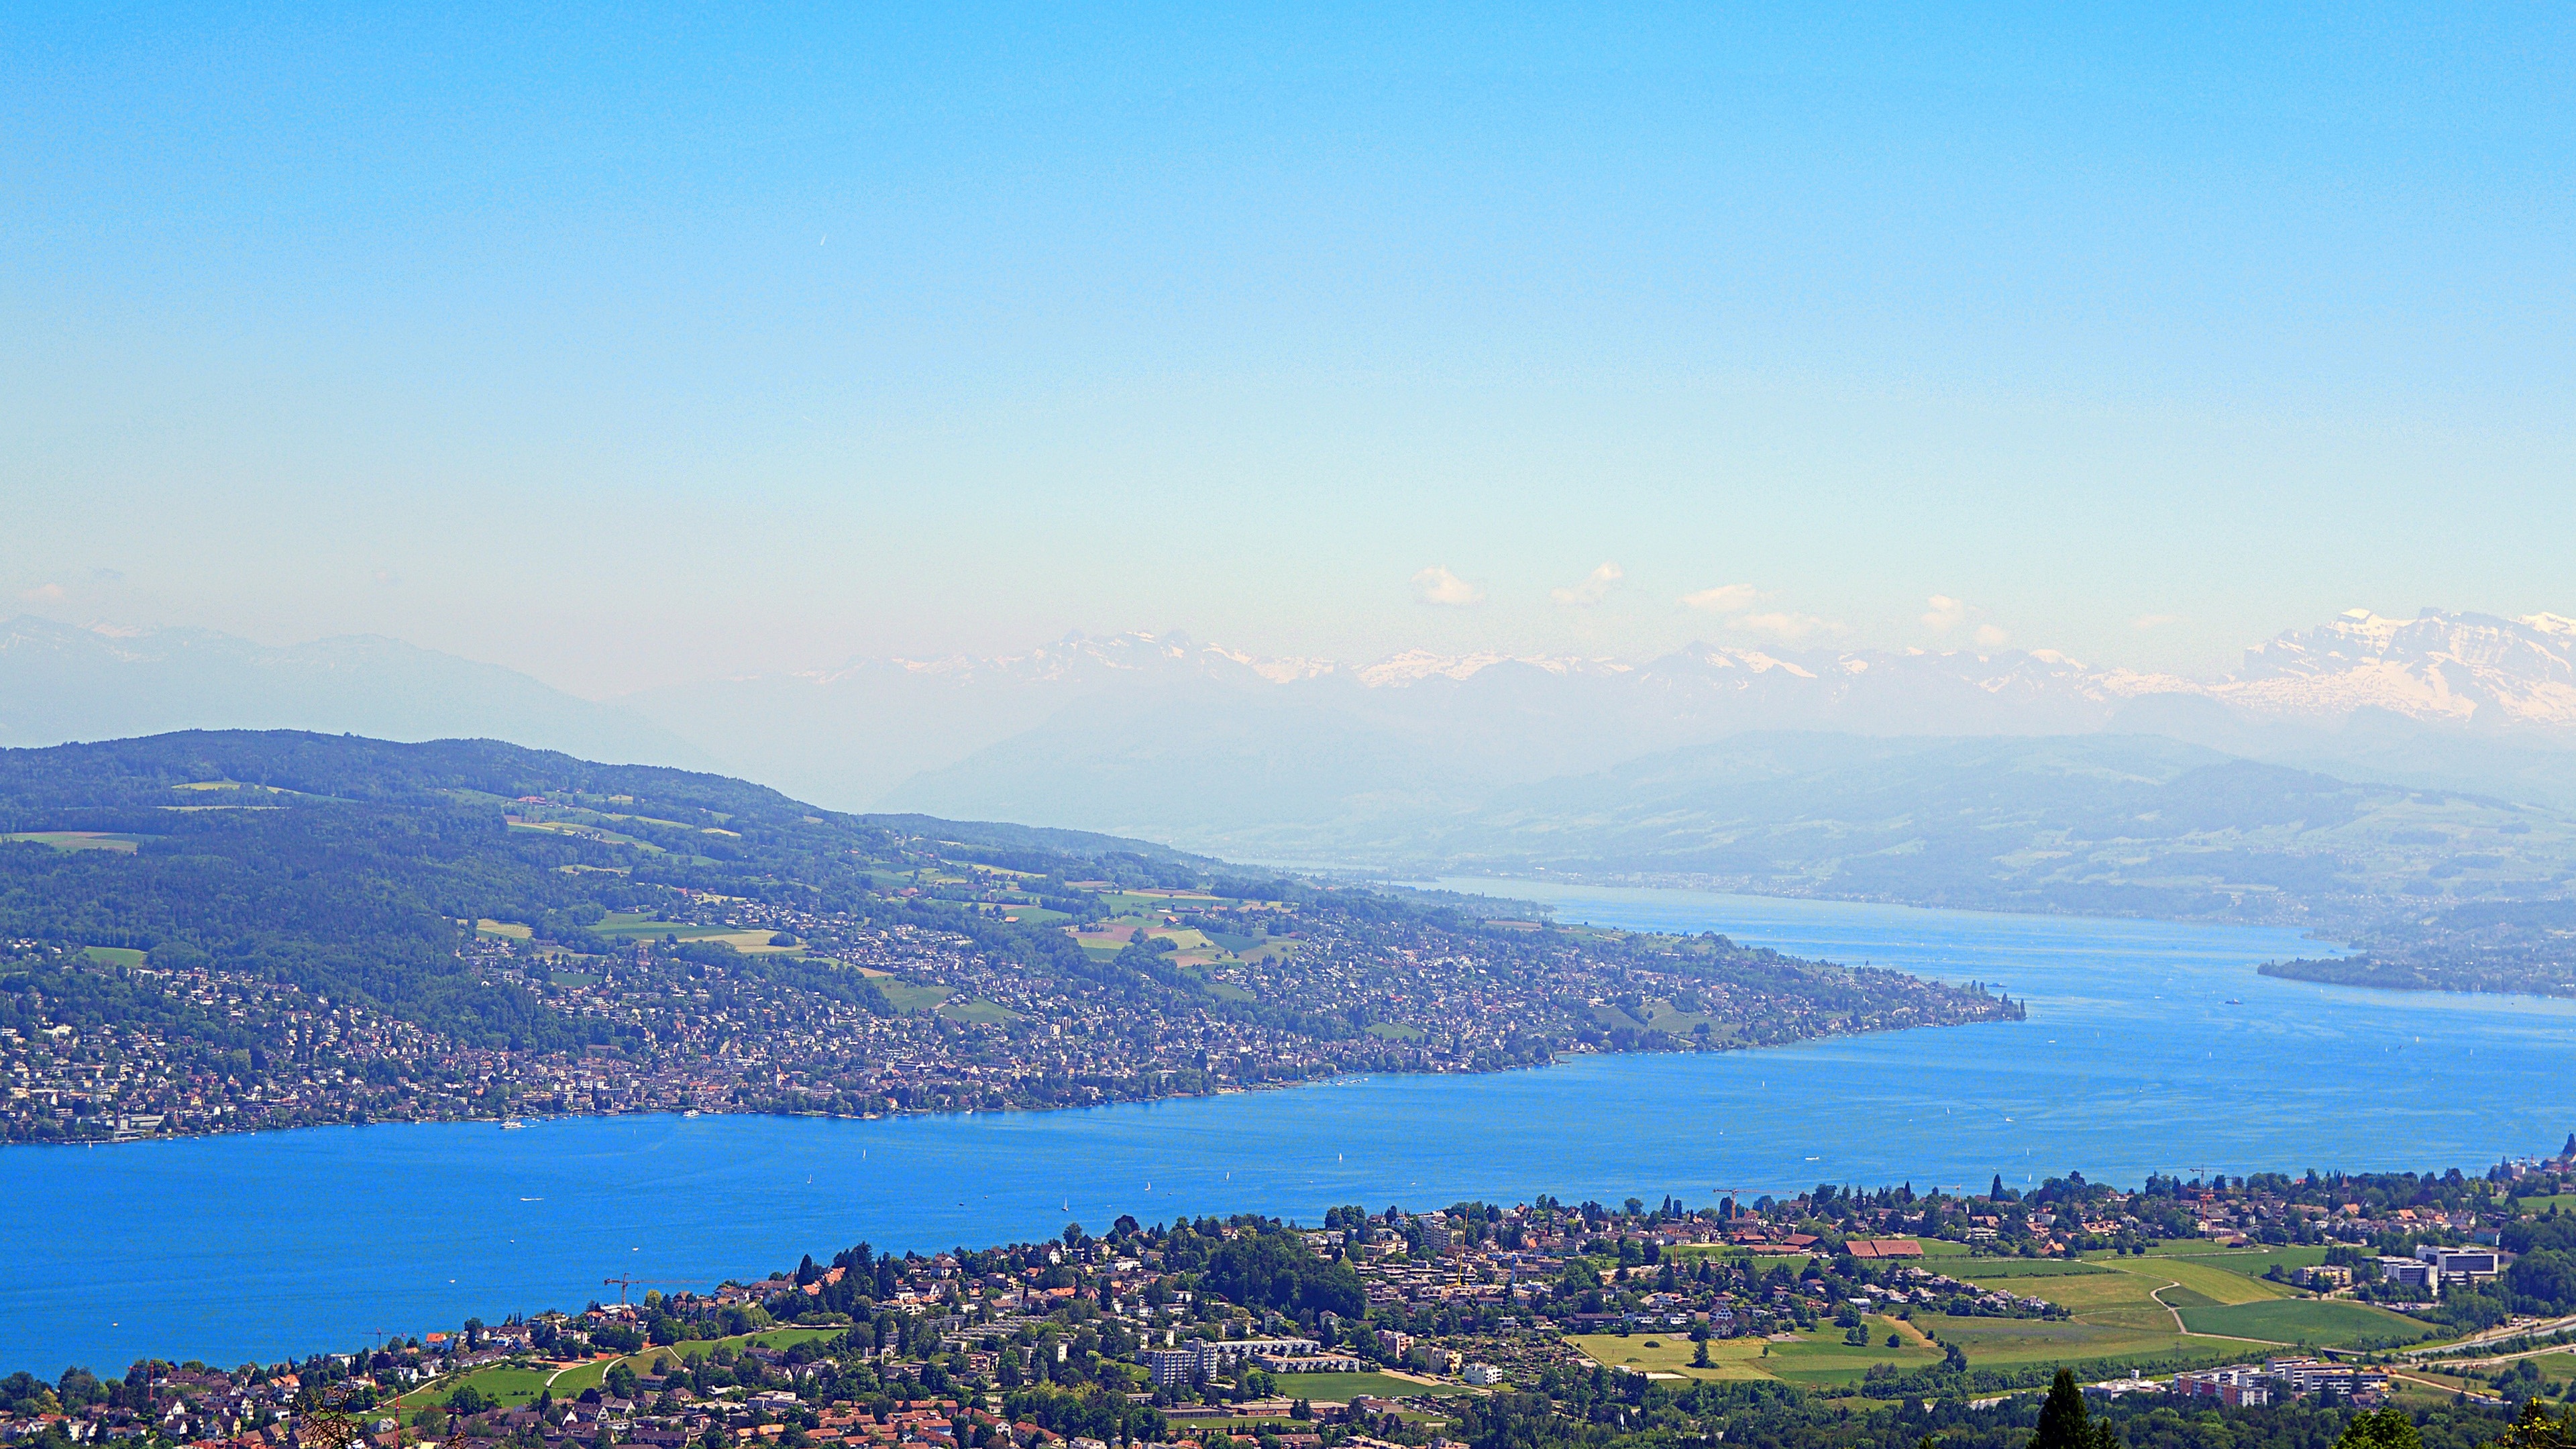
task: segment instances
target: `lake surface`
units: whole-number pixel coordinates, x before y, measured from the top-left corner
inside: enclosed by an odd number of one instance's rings
[[[1452,880],[1444,886],[1551,901],[1565,920],[1727,934],[1792,953],[2001,985],[2030,1005],[2028,1021],[1871,1036],[1744,1053],[1579,1058],[1544,1070],[1475,1077],[1365,1077],[1291,1090],[1068,1112],[838,1121],[713,1116],[541,1120],[518,1132],[467,1124],[332,1128],[108,1147],[0,1149],[0,1369],[119,1371],[145,1353],[228,1364],[364,1345],[375,1331],[414,1333],[616,1295],[612,1275],[699,1286],[788,1267],[859,1242],[920,1251],[1053,1234],[1066,1223],[1254,1210],[1313,1221],[1331,1204],[1441,1206],[1462,1199],[1718,1197],[1836,1183],[1983,1186],[1995,1172],[2016,1183],[2071,1169],[2129,1184],[2151,1171],[2463,1167],[2555,1150],[2576,1122],[2576,1002],[2369,992],[2260,978],[2257,962],[2325,950],[2284,930],[1929,911],[1685,893]]]

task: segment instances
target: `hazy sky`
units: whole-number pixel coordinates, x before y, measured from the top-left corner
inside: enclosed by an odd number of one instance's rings
[[[1266,652],[1368,657],[1415,645],[1646,654],[1694,637],[2053,645],[2090,660],[2203,669],[2257,638],[2353,606],[2576,612],[2574,13],[2562,7],[1822,10],[1441,10],[734,7],[611,7],[12,7],[0,26],[0,604],[78,622],[204,625],[279,641],[366,630],[510,664],[586,692],[880,654],[1010,649],[1074,629],[1172,628]]]

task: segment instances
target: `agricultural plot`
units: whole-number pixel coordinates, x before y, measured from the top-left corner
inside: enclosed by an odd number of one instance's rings
[[[1293,940],[1240,931],[1207,932],[1165,918],[1193,905],[1217,904],[1217,897],[1157,892],[1102,892],[1099,897],[1111,918],[1090,929],[1068,932],[1085,951],[1099,958],[1113,956],[1133,942],[1169,942],[1171,963],[1184,969],[1219,967],[1282,958],[1294,952]],[[1020,912],[1025,920],[1034,918],[1027,912]]]
[[[2415,1341],[2428,1335],[2427,1325],[2372,1305],[2337,1300],[2300,1298],[2267,1300],[2212,1307],[2183,1308],[2183,1322],[2193,1332],[2328,1347]]]
[[[557,1371],[551,1367],[528,1367],[513,1363],[490,1365],[458,1378],[444,1378],[430,1386],[405,1394],[400,1401],[407,1408],[442,1405],[460,1388],[471,1388],[480,1396],[514,1409],[534,1401]]]
[[[2149,1250],[2147,1256],[2159,1260],[2176,1259],[2203,1264],[2251,1278],[2259,1278],[2275,1266],[2284,1270],[2321,1265],[2325,1258],[2325,1247],[2289,1245],[2230,1249],[2214,1248],[2204,1243],[2181,1241],[2165,1243]]]
[[[1273,1375],[1273,1394],[1285,1398],[1347,1403],[1350,1399],[1363,1395],[1384,1398],[1394,1398],[1427,1394],[1447,1396],[1466,1392],[1456,1386],[1420,1384],[1381,1373],[1302,1373]]]
[[[2385,1310],[2309,1296],[2254,1275],[2275,1264],[2298,1265],[2280,1249],[2065,1262],[1980,1262],[1957,1277],[2045,1299],[2068,1308],[2075,1317],[2067,1325],[1979,1319],[1945,1320],[1937,1332],[1958,1342],[1974,1361],[1980,1361],[1979,1344],[1999,1362],[2039,1361],[2026,1351],[2044,1346],[2060,1356],[2117,1357],[2186,1351],[2214,1337],[2286,1345],[2338,1346],[2422,1337],[2423,1327]]]
[[[942,985],[917,985],[886,976],[874,977],[875,985],[898,1011],[908,1012],[938,1009],[953,993],[953,988]]]
[[[2135,1266],[2122,1270],[2149,1277],[2163,1275],[2214,1306],[2238,1305],[2299,1297],[2297,1290],[2236,1271],[2232,1266],[2219,1266],[2213,1260],[2170,1257],[2135,1261]],[[2167,1293],[2167,1299],[2182,1307],[2175,1294]]]
[[[139,837],[121,833],[80,831],[35,831],[0,834],[0,842],[17,842],[42,844],[61,851],[95,850],[127,854],[134,854],[139,848]]]
[[[2000,1258],[1974,1260],[1965,1266],[1956,1268],[1951,1275],[1972,1283],[2018,1291],[2013,1280],[2097,1275],[2109,1273],[2112,1269],[2094,1261],[2039,1258],[2030,1259]]]
[[[1653,1334],[1632,1336],[1602,1335],[1570,1336],[1564,1341],[1597,1363],[1651,1373],[1720,1381],[1771,1380],[1763,1350],[1769,1346],[1762,1338],[1749,1337],[1711,1340],[1708,1345],[1712,1367],[1692,1367],[1694,1346],[1686,1336]]]
[[[1864,1315],[1862,1323],[1870,1339],[1866,1347],[1846,1343],[1843,1330],[1829,1326],[1776,1339],[1749,1336],[1708,1342],[1709,1365],[1694,1366],[1695,1346],[1684,1334],[1593,1335],[1569,1337],[1566,1341],[1597,1363],[1654,1374],[1718,1381],[1772,1380],[1812,1387],[1850,1387],[1858,1385],[1873,1366],[1884,1364],[1919,1369],[1940,1361],[1942,1354],[1910,1326],[1878,1315]]]
[[[2152,1310],[2163,1319],[2161,1328],[2149,1325],[2146,1312],[2153,1304],[2140,1295],[2147,1307],[2107,1307],[2090,1310],[2069,1321],[1918,1315],[1915,1324],[1944,1343],[1956,1343],[1973,1365],[2003,1367],[2076,1360],[2149,1358],[2189,1351],[2194,1345],[2173,1330],[2171,1317],[2160,1309]]]
[[[1942,1358],[1938,1350],[1898,1333],[1893,1321],[1877,1315],[1863,1315],[1862,1324],[1870,1339],[1865,1347],[1845,1343],[1842,1330],[1823,1325],[1811,1333],[1794,1335],[1789,1342],[1769,1342],[1770,1355],[1749,1361],[1781,1381],[1811,1387],[1856,1387],[1870,1368],[1882,1364],[1903,1368],[1923,1368]],[[1899,1346],[1887,1347],[1889,1337],[1897,1337]]]
[[[568,821],[534,821],[515,816],[505,817],[506,828],[515,832],[545,833],[622,846],[658,854],[668,854],[663,847],[642,839],[598,826]]]
[[[104,964],[131,968],[143,965],[147,954],[139,949],[101,946],[88,946],[83,948],[85,955],[91,960]]]

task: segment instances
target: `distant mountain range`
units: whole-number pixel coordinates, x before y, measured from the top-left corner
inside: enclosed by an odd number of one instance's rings
[[[1765,771],[1793,732],[1846,738],[1806,754],[1930,764],[1940,753],[1865,742],[2102,737],[2165,742],[2362,783],[2470,793],[2555,808],[2576,807],[2576,621],[2545,613],[2515,619],[2431,610],[2405,621],[2358,611],[2249,649],[2241,670],[2215,682],[2087,666],[2052,651],[1767,650],[1700,644],[1648,661],[1414,651],[1366,665],[1255,656],[1171,635],[1075,636],[1010,658],[861,659],[836,670],[711,681],[593,703],[514,672],[378,638],[343,638],[278,650],[199,630],[122,634],[23,618],[0,628],[0,743],[31,745],[195,727],[296,727],[408,739],[481,735],[608,760],[722,769],[836,808],[898,810],[1110,832],[1238,858],[1408,867],[1447,859],[1645,862],[1633,820],[1651,802],[1648,781]],[[2148,778],[2165,769],[2129,744],[2115,773]],[[1674,836],[1676,853],[1703,852],[1708,831],[1693,826]]]
[[[1466,809],[1502,788],[1586,773],[1751,732],[1821,731],[1870,737],[2155,734],[2239,756],[2376,781],[2576,806],[2576,622],[2546,613],[2519,619],[2432,611],[2405,622],[2357,611],[2251,649],[2240,672],[2217,682],[2086,666],[2052,651],[1766,650],[1700,644],[1642,663],[1586,658],[1411,652],[1365,666],[1251,656],[1175,636],[1078,637],[1008,659],[865,660],[838,671],[690,686],[625,701],[688,738],[726,741],[728,765],[822,800],[1136,831],[1226,849],[1232,822],[1381,817],[1430,805]]]
[[[1420,877],[1474,870],[1688,881],[1742,890],[1992,908],[2302,923],[2367,950],[2334,979],[2575,992],[2576,792],[2576,623],[2550,614],[2514,619],[2430,611],[2404,622],[2359,611],[2250,649],[2241,670],[2215,682],[2088,667],[2051,652],[1768,651],[1700,645],[1648,661],[1408,653],[1365,666],[1255,657],[1171,636],[1075,637],[1009,659],[864,660],[830,672],[715,681],[594,703],[512,671],[371,637],[272,649],[200,630],[123,634],[23,619],[0,628],[0,745],[38,745],[193,727],[304,728],[398,739],[488,737],[615,762],[720,769],[832,808],[1024,824],[988,827],[1034,843],[1048,830],[1092,831],[1237,861]]]
[[[31,616],[0,623],[0,747],[34,747],[198,729],[296,729],[410,741],[485,736],[605,761],[706,768],[713,757],[663,727],[624,707],[583,700],[518,672],[374,636],[346,636],[278,649],[208,630],[81,628]]]

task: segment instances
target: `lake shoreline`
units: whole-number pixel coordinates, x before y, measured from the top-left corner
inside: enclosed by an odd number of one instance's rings
[[[1555,1059],[1546,1071],[1348,1074],[1300,1083],[1307,1091],[1241,1091],[1074,1108],[834,1117],[644,1114],[549,1117],[506,1133],[487,1120],[396,1124],[410,1131],[261,1131],[161,1140],[158,1152],[0,1153],[0,1251],[20,1267],[0,1280],[0,1360],[113,1364],[174,1347],[222,1363],[356,1343],[377,1327],[450,1328],[468,1315],[584,1302],[614,1275],[715,1281],[773,1271],[820,1243],[938,1252],[960,1242],[1051,1236],[1065,1226],[1249,1211],[1312,1222],[1333,1206],[1528,1201],[1533,1193],[1714,1202],[1717,1185],[1780,1196],[1831,1183],[1983,1188],[1997,1174],[2015,1187],[2077,1167],[2096,1180],[2134,1184],[2150,1173],[2404,1169],[2495,1160],[2563,1140],[2576,1112],[2562,1064],[2576,1033],[2576,1003],[2406,996],[2264,978],[2254,968],[2290,948],[2289,932],[1548,888],[1562,915],[1639,929],[1716,930],[1808,958],[1864,961],[1934,979],[2007,982],[2029,1017],[1972,1031],[1896,1031],[1818,1038],[1760,1051],[1586,1053]]]

